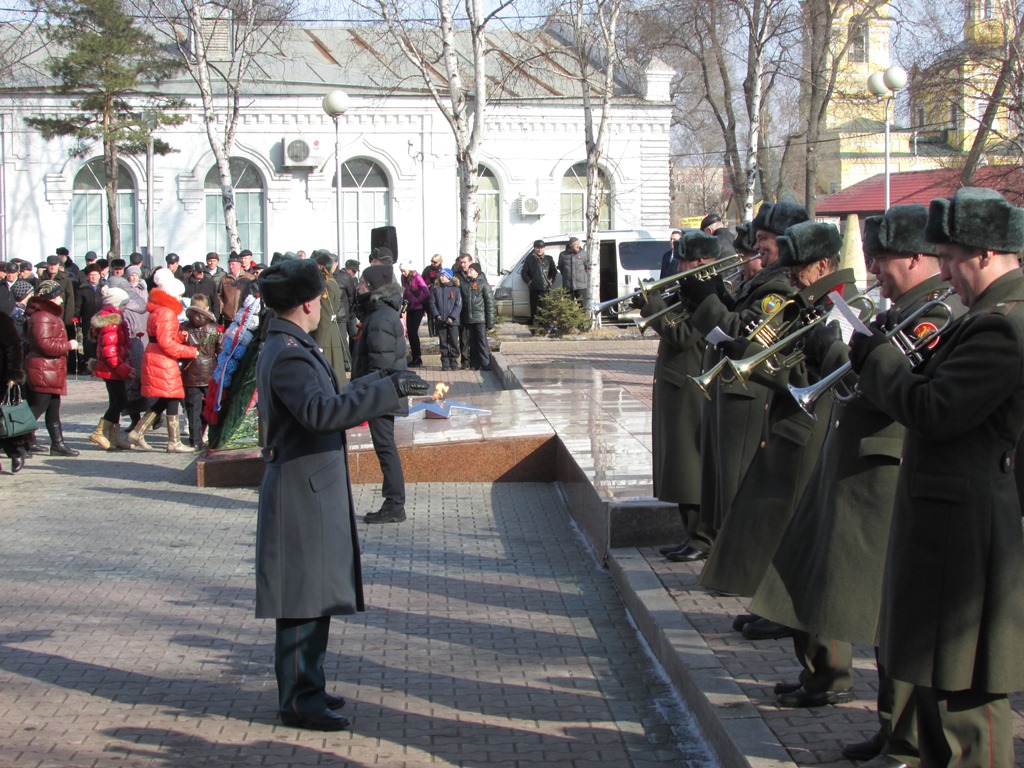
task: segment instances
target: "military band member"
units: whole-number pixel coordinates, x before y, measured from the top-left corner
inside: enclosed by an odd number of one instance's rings
[[[753,378],[773,390],[768,402],[758,450],[738,490],[701,577],[701,583],[713,589],[751,597],[766,570],[812,470],[827,426],[812,419],[799,408],[787,390],[789,382],[799,387],[818,378],[816,363],[806,360],[770,373],[762,366]],[[785,268],[791,284],[793,302],[785,311],[787,317],[829,305],[828,292],[852,285],[852,270],[837,271],[842,240],[835,225],[804,221],[787,229],[785,235],[777,238],[780,265]],[[754,639],[788,636],[793,631],[788,627],[760,617],[741,626],[745,636]],[[728,354],[735,358],[746,357],[764,348],[744,339]],[[801,328],[806,319],[780,331],[785,334]],[[787,356],[791,350],[787,346],[778,356]]]
[[[706,557],[710,542],[699,531],[699,508],[701,496],[700,455],[701,415],[705,399],[687,377],[699,374],[705,344],[703,338],[680,313],[688,310],[684,302],[678,302],[678,308],[670,310],[651,321],[650,326],[660,337],[655,365],[652,404],[653,493],[658,500],[678,503],[685,534],[684,542],[664,553],[671,557],[674,553],[681,561],[698,560]],[[677,272],[696,268],[712,262],[720,256],[720,240],[697,230],[687,233],[675,246]],[[641,316],[645,318],[664,312],[666,303],[661,291],[651,291],[641,307]]]
[[[906,428],[884,576],[879,638],[879,660],[893,678],[913,685],[922,766],[1013,766],[1013,727],[1007,693],[1024,689],[1024,668],[1020,655],[1020,639],[1024,632],[1024,542],[1013,460],[1024,425],[1024,278],[1016,256],[1024,246],[1024,212],[990,189],[962,188],[951,198],[931,201],[925,237],[936,244],[943,278],[948,279],[968,311],[943,334],[931,356],[917,368],[879,334],[855,336],[849,352],[863,395]]]
[[[709,403],[705,405],[702,427],[702,455],[701,529],[713,540],[721,526],[743,477],[759,445],[766,412],[767,390],[757,383],[744,385],[718,377],[712,382]],[[715,286],[704,283],[684,286],[681,290],[696,308],[691,321],[692,328],[705,336],[717,327],[734,338],[741,336],[795,292],[778,262],[777,238],[791,225],[808,220],[807,213],[802,207],[791,203],[763,203],[749,228],[755,251],[761,256],[760,269],[741,284],[732,298],[720,295]],[[704,359],[705,370],[711,369],[720,358],[720,352],[709,346]]]
[[[862,397],[844,402],[837,399],[827,417],[828,431],[817,463],[795,514],[751,603],[751,611],[794,628],[794,647],[802,668],[798,682],[775,686],[780,706],[816,706],[846,700],[852,687],[852,643],[874,644],[881,593],[881,582],[904,429]],[[884,216],[867,217],[864,226],[863,247],[869,271],[879,281],[881,296],[894,302],[891,312],[905,318],[944,292],[947,285],[941,280],[935,246],[923,240],[927,209],[920,205],[892,206]],[[916,734],[911,717],[900,717],[905,708],[897,707],[895,735],[892,726],[894,694],[900,703],[909,701],[910,686],[895,691],[880,670],[879,702],[880,731],[874,738],[843,750],[844,757],[866,760],[883,753],[904,763],[917,760]],[[822,360],[823,374],[848,361],[848,346],[840,340],[828,344],[829,336],[814,331],[805,344],[809,354]],[[938,307],[919,316],[907,330],[908,338],[936,332],[949,317]],[[842,382],[848,393],[856,381],[849,375]],[[963,308],[955,300],[946,305],[955,313]],[[818,408],[819,418],[826,418],[824,408]]]

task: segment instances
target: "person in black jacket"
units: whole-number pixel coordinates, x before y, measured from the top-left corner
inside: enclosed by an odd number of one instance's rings
[[[362,310],[361,320],[362,328],[354,350],[352,380],[371,375],[384,375],[407,369],[405,337],[399,314],[402,301],[402,288],[395,283],[392,266],[374,265],[364,270],[357,288],[357,300]],[[394,434],[395,415],[407,415],[408,403],[403,400],[397,412],[373,417],[368,420],[372,442],[380,464],[383,477],[382,492],[385,501],[379,511],[368,513],[363,520],[368,523],[397,523],[406,520],[404,476]]]
[[[467,282],[463,283],[463,314],[465,321],[463,332],[469,339],[470,357],[470,365],[473,370],[487,370],[490,366],[490,358],[487,331],[494,327],[494,303],[492,291],[479,263],[472,263],[467,271]]]
[[[439,345],[442,371],[454,370],[458,368],[459,351],[458,344],[458,332],[462,314],[462,294],[458,283],[451,270],[442,268],[436,275],[435,281],[430,288],[428,308],[430,325],[439,339]]]
[[[102,307],[101,287],[100,283],[101,271],[97,265],[93,264],[88,266],[83,270],[84,280],[76,292],[75,315],[81,328],[85,329],[89,328],[93,317]],[[96,356],[96,341],[86,332],[84,338],[84,361],[94,360]]]
[[[196,260],[192,265],[191,274],[183,279],[185,286],[184,297],[191,300],[197,295],[202,295],[206,297],[207,301],[206,309],[212,313],[215,319],[219,314],[220,309],[217,297],[217,283],[206,271],[204,263]]]
[[[556,275],[556,268],[553,258],[545,253],[545,244],[543,240],[535,240],[533,252],[525,258],[521,271],[522,280],[529,286],[530,302],[530,317],[529,324],[534,326],[540,299],[550,290]]]

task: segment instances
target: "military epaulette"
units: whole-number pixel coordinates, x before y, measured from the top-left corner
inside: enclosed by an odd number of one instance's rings
[[[295,338],[289,335],[286,339],[286,345],[290,347],[299,347]]]
[[[1017,300],[1006,302],[1000,302],[990,309],[990,313],[996,313],[1007,316],[1015,309],[1019,306],[1020,302],[1021,301]]]

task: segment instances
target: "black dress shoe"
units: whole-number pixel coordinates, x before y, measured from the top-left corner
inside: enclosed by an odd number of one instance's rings
[[[732,625],[733,631],[742,632],[745,625],[752,622],[756,621],[762,617],[754,614],[747,613],[738,615],[734,618]]]
[[[301,716],[289,711],[282,711],[280,714],[283,725],[318,731],[336,731],[343,730],[350,725],[349,719],[335,713],[328,708],[317,714]]]
[[[753,622],[748,623],[743,626],[742,633],[747,639],[758,640],[787,638],[793,636],[793,629],[764,618],[761,618]]]
[[[666,556],[671,553],[682,549],[688,546],[688,540],[676,544],[660,547],[658,551],[661,555]]]
[[[773,692],[776,695],[793,693],[801,688],[802,684],[798,682],[779,682],[774,685]]]
[[[364,517],[364,522],[368,524],[399,523],[406,520],[406,513],[404,507],[391,507],[383,506],[380,510],[376,512],[367,513]]]
[[[25,463],[24,457],[20,453],[12,457],[12,473],[16,473],[20,471],[23,467]]]
[[[683,549],[669,553],[666,557],[670,562],[692,562],[704,560],[708,557],[708,553],[687,544]]]
[[[810,692],[801,686],[794,692],[780,694],[777,698],[778,705],[783,707],[798,708],[809,708],[842,703],[855,700],[852,687],[841,691],[832,691]]]
[[[328,709],[333,710],[341,709],[346,705],[346,701],[343,697],[329,693],[325,693],[326,703]]]
[[[870,738],[864,741],[849,744],[843,746],[841,752],[844,758],[851,760],[865,761],[870,760],[880,755],[886,740],[886,734],[880,729]]]

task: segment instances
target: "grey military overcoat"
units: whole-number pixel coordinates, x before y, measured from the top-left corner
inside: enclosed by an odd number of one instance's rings
[[[357,533],[347,463],[345,430],[369,418],[399,410],[399,399],[391,381],[371,374],[339,390],[335,374],[310,337],[294,324],[276,317],[268,322],[268,335],[257,362],[258,409],[266,426],[265,471],[260,491],[256,544],[256,617],[261,618],[307,618],[354,613],[364,608]]]

